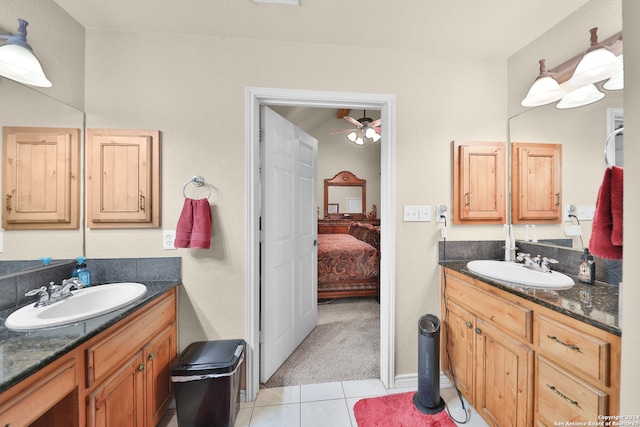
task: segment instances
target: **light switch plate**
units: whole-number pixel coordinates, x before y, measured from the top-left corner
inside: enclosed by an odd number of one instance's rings
[[[417,205],[404,205],[404,222],[427,222],[431,221],[431,206]]]
[[[588,220],[592,221],[594,217],[595,211],[595,205],[589,205],[585,206],[578,206],[578,209],[577,216],[579,220]]]

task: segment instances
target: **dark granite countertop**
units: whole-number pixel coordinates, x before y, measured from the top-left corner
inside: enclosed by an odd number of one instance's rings
[[[579,282],[575,276],[569,275],[576,283],[572,288],[565,290],[548,290],[528,288],[524,288],[517,285],[495,280],[469,271],[466,266],[467,261],[446,261],[439,264],[450,269],[480,280],[505,291],[519,296],[530,301],[617,335],[621,336],[618,313],[619,287],[614,285],[597,281],[592,285]]]
[[[0,358],[2,365],[0,373],[0,393],[11,387],[43,367],[57,359],[155,299],[166,292],[180,284],[180,280],[170,281],[140,281],[147,286],[147,292],[139,299],[124,307],[109,313],[69,325],[30,331],[12,331],[5,327],[5,321],[14,308],[7,309],[0,311]]]

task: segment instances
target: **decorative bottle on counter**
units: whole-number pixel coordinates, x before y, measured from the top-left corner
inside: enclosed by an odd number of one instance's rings
[[[579,272],[578,277],[580,282],[584,283],[593,284],[595,280],[595,264],[593,256],[589,253],[588,248],[585,248],[580,260],[579,267]]]

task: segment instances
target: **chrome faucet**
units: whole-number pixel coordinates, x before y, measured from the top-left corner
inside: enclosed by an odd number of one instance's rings
[[[523,262],[525,267],[534,270],[544,272],[551,272],[550,264],[557,264],[559,261],[538,255],[533,258],[531,258],[530,254],[524,253],[518,253],[516,259],[519,262]]]
[[[53,282],[50,282],[48,287],[44,286],[40,287],[41,288],[31,290],[25,293],[25,296],[32,296],[37,295],[39,300],[35,303],[35,307],[41,307],[52,304],[56,302],[69,297],[72,296],[71,289],[79,289],[85,286],[78,278],[73,277],[68,279],[63,280],[61,285],[57,285]]]

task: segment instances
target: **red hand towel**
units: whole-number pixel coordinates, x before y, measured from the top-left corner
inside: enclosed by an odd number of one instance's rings
[[[611,179],[611,195],[612,231],[611,240],[613,245],[619,246],[623,246],[623,168],[616,166],[612,166]]]
[[[193,229],[192,229],[190,245],[191,248],[206,249],[210,249],[210,238],[212,226],[211,213],[210,206],[207,198],[196,200],[193,201]]]
[[[182,211],[176,228],[176,236],[174,242],[174,246],[177,248],[188,248],[190,243],[194,220],[192,199],[185,198]]]
[[[622,246],[613,245],[611,238],[613,225],[612,223],[611,184],[611,169],[607,168],[600,188],[596,202],[596,209],[592,226],[592,232],[589,245],[589,251],[595,256],[608,259],[622,259]]]

